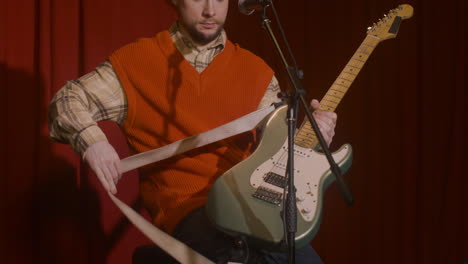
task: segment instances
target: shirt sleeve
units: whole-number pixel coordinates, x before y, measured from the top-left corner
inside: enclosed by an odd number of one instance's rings
[[[100,65],[93,71],[76,80],[67,82],[65,86],[59,90],[50,103],[49,114],[49,124],[50,136],[53,141],[70,144],[74,150],[80,154],[84,153],[87,147],[98,141],[108,140],[103,132],[97,125],[97,121],[110,120],[122,124],[125,120],[127,113],[127,103],[125,94],[116,74],[110,62],[107,61]]]
[[[281,100],[278,96],[279,91],[280,93],[280,88],[279,83],[275,76],[274,75],[264,95],[259,104],[258,109],[262,108],[267,107],[273,103],[277,103],[282,101]]]

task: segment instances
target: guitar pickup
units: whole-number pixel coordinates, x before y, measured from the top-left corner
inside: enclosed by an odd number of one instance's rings
[[[266,202],[279,206],[281,203],[283,194],[267,188],[263,187],[258,187],[260,188],[257,188],[254,194],[252,194],[253,197]]]
[[[287,178],[283,176],[272,172],[269,172],[265,175],[264,180],[265,182],[281,188],[285,188],[287,185]]]

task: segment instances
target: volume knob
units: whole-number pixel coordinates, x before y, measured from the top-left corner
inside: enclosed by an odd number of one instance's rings
[[[309,215],[312,211],[310,207],[305,207],[300,211],[304,214]]]
[[[306,197],[305,194],[301,193],[299,194],[298,194],[296,198],[298,202],[303,202],[304,201]]]

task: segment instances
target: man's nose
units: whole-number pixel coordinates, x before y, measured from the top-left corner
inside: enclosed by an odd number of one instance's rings
[[[213,17],[215,14],[214,1],[217,1],[215,0],[206,0],[205,3],[205,5],[203,11],[203,16],[206,17]]]

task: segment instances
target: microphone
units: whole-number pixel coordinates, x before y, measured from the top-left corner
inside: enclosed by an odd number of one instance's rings
[[[251,14],[255,11],[261,10],[264,6],[267,6],[270,2],[270,0],[239,0],[238,5],[239,10],[242,14],[246,15],[250,15]]]

